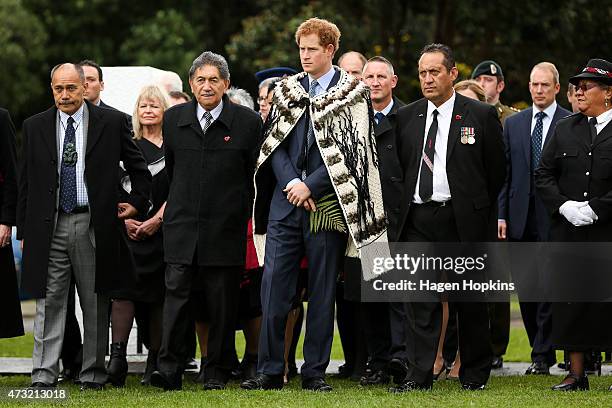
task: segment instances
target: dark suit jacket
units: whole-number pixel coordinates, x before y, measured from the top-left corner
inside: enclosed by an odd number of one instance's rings
[[[458,233],[461,241],[471,241],[482,242],[495,239],[496,235],[497,198],[505,179],[506,169],[501,125],[494,107],[456,94],[449,133],[446,163],[446,168]],[[404,172],[404,189],[398,227],[398,231],[404,230],[411,202],[414,195],[422,155],[427,109],[427,99],[422,99],[398,110],[396,125],[401,162]],[[474,127],[476,142],[473,144],[461,144],[460,127]]]
[[[402,200],[402,189],[403,173],[399,158],[399,153],[397,148],[395,127],[397,112],[405,104],[395,97],[393,97],[393,105],[391,110],[384,120],[375,125],[375,131],[379,163],[379,169],[382,188],[384,206],[389,224],[387,234],[390,241],[396,241],[398,233],[397,227],[400,210],[400,204]]]
[[[84,175],[87,186],[91,220],[96,242],[96,292],[103,293],[115,288],[121,273],[119,262],[122,256],[120,233],[125,227],[123,222],[117,218],[117,208],[119,193],[120,160],[124,164],[132,182],[132,191],[129,202],[140,212],[147,212],[151,178],[145,160],[134,142],[124,113],[97,107],[86,101],[89,114]],[[24,239],[23,268],[22,278],[24,289],[36,297],[44,297],[45,293],[50,244],[53,236],[57,211],[57,196],[59,188],[58,160],[58,149],[56,137],[56,126],[57,108],[54,106],[46,111],[26,119],[23,126],[23,150],[20,169],[18,216],[18,239]]]
[[[287,200],[286,195],[283,191],[289,181],[295,178],[301,179],[300,159],[303,159],[304,142],[310,118],[307,110],[284,140],[275,150],[272,154],[270,161],[274,175],[277,181],[272,198],[269,216],[269,220],[282,220],[296,207]],[[334,191],[327,171],[317,145],[313,138],[308,150],[308,159],[306,165],[307,176],[304,182],[309,188],[315,200]],[[328,89],[336,85],[340,76],[341,71],[337,70],[330,83]],[[305,76],[300,83],[307,91],[309,87],[309,77]]]
[[[197,247],[197,264],[204,266],[239,266],[245,263],[247,226],[253,197],[253,175],[258,145],[261,138],[262,122],[260,117],[252,110],[231,102],[227,96],[223,96],[223,109],[218,119],[214,121],[204,136],[197,115],[197,101],[174,106],[165,113],[163,127],[166,167],[170,184],[170,189],[164,216],[164,246],[166,263],[192,264]]]
[[[533,177],[534,172],[531,168],[531,125],[534,108],[530,107],[507,118],[505,122],[503,133],[506,151],[507,178],[498,199],[499,207],[499,218],[507,221],[507,236],[512,239],[521,239],[524,233],[528,218],[530,198],[535,192],[535,187]],[[547,240],[549,227],[549,217],[539,196],[535,194],[535,217],[537,225],[538,234],[541,240]],[[570,115],[572,113],[558,105],[545,138],[545,145],[553,135],[558,120]]]
[[[559,121],[552,137],[546,144],[539,167],[536,171],[536,189],[551,216],[551,239],[555,241],[609,241],[612,237],[612,127],[610,123],[600,132],[592,145],[588,118],[580,112]],[[592,226],[574,227],[558,212],[560,206],[568,200],[587,201],[599,218]]]

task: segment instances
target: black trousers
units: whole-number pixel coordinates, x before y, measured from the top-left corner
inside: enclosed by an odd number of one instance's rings
[[[166,291],[163,309],[163,322],[162,339],[158,363],[159,370],[170,378],[178,378],[183,373],[183,364],[189,352],[186,337],[193,322],[190,318],[190,300],[193,288],[198,287],[195,296],[202,297],[194,300],[205,308],[209,317],[208,360],[205,380],[215,379],[224,383],[228,380],[234,363],[235,327],[238,305],[239,286],[242,266],[207,266],[168,264],[166,271]]]
[[[457,302],[454,306],[457,312],[458,337],[462,363],[459,375],[461,383],[472,382],[482,384],[487,382],[490,374],[492,355],[487,302]],[[433,369],[441,332],[442,316],[442,304],[438,302],[411,302],[406,305],[407,315],[407,353],[409,370],[406,378],[425,386],[431,386],[433,382]],[[459,238],[452,205],[440,206],[426,204],[421,206],[413,204],[410,210],[407,224],[400,237],[404,242],[458,242]]]
[[[361,312],[361,303],[354,301],[345,299],[345,286],[344,282],[338,282],[336,289],[336,318],[339,335],[345,360],[346,367],[355,374],[359,376],[364,375],[368,359],[368,353],[364,336],[364,330]]]
[[[521,301],[521,286],[518,286],[518,291],[519,301],[522,319],[529,339],[530,346],[532,347],[531,358],[533,362],[543,362],[550,366],[556,364],[556,356],[552,341],[552,304],[548,302],[525,302]],[[538,232],[534,200],[533,197],[530,201],[526,226],[522,236],[520,240],[511,240],[522,242],[532,242],[543,241],[547,237],[540,237]],[[536,271],[525,271],[522,273],[529,273],[530,276],[539,276]],[[531,279],[528,281],[524,278],[522,279],[532,285],[539,284]]]

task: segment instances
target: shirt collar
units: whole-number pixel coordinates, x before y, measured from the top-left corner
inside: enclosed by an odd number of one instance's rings
[[[385,116],[389,116],[388,115],[392,108],[394,103],[393,99],[392,98],[390,102],[383,110],[379,111],[375,111],[375,114],[379,112],[385,115]]]
[[[335,68],[332,66],[329,71],[317,79],[317,81],[319,85],[323,90],[323,91],[327,91],[329,85],[333,78],[335,74]],[[315,78],[313,78],[310,74],[308,75],[309,79],[309,86]]]
[[[556,100],[543,110],[543,111],[534,105],[532,105],[532,119],[535,120],[536,118],[536,114],[541,111],[545,113],[547,118],[552,119],[555,113],[557,108],[557,105]]]
[[[434,103],[428,100],[428,104],[427,113],[428,116],[432,114],[433,110],[438,110],[438,117],[443,116],[451,116],[453,111],[456,95],[455,91],[453,89],[453,93],[451,97],[441,105],[437,108]]]
[[[612,109],[610,109],[596,117],[598,126],[599,125],[605,123],[611,120],[612,118]],[[589,121],[591,118],[592,117],[589,117]]]
[[[60,110],[59,109],[61,123],[64,127],[64,129],[67,125],[67,121],[69,117],[72,117],[74,121],[75,129],[80,125],[83,117],[84,106],[85,102],[83,102],[80,107],[74,114],[70,115],[67,114]]]
[[[223,108],[223,100],[221,100],[219,104],[209,112],[212,115],[213,121],[217,119],[220,115]],[[198,102],[197,104],[197,117],[198,121],[202,121],[203,117],[203,116],[206,111]]]

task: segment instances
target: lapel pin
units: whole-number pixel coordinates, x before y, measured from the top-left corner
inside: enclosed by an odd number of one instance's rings
[[[462,118],[462,116],[458,114],[456,115],[455,116],[455,120],[461,120]]]
[[[229,135],[227,136],[225,136],[224,139],[225,142],[229,142],[231,138]]]
[[[422,114],[417,115],[420,117],[423,117],[425,115],[421,113]]]

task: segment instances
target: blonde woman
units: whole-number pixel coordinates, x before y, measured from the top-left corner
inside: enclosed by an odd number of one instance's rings
[[[152,209],[146,214],[140,214],[134,219],[125,220],[129,253],[129,261],[122,262],[126,269],[125,278],[126,282],[121,291],[113,293],[111,318],[112,324],[112,335],[111,354],[107,369],[110,383],[116,386],[124,386],[127,372],[126,347],[135,313],[141,330],[145,330],[145,344],[149,351],[145,373],[141,383],[145,385],[149,384],[151,374],[156,368],[156,362],[161,339],[161,314],[164,296],[164,275],[165,267],[163,252],[162,226],[164,209],[169,187],[165,166],[162,126],[164,111],[170,106],[166,95],[157,85],[143,87],[137,99],[132,118],[134,138],[146,161],[153,178],[150,200]],[[129,177],[123,177],[121,181],[124,192],[130,192]]]

